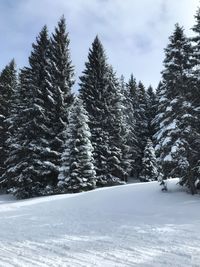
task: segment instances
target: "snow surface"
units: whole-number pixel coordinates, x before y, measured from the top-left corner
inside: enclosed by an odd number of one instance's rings
[[[16,266],[20,267],[39,266],[44,267],[58,266],[63,267],[67,266],[88,267],[92,266],[115,267],[137,266],[142,267],[186,267],[190,266],[195,267],[200,266],[200,201],[199,196],[192,196],[176,185],[177,180],[171,180],[168,185],[169,192],[161,192],[158,182],[131,184],[109,188],[105,188],[79,194],[44,197],[18,201],[7,195],[0,195],[0,267]]]

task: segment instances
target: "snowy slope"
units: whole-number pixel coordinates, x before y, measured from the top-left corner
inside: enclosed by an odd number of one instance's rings
[[[7,196],[0,196],[0,266],[4,267],[13,266],[25,267],[34,266],[59,266],[63,267],[67,266],[88,267],[92,266],[115,267],[137,266],[142,267],[159,267],[170,266],[177,267],[200,266],[200,201],[199,196],[192,196],[184,192],[174,183],[177,181],[171,181],[169,186],[170,190],[168,193],[163,193],[156,182],[128,185],[101,189],[79,194],[54,196],[17,201]]]

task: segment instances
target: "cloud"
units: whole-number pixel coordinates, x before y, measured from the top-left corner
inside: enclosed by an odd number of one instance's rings
[[[198,0],[184,0],[180,1],[168,0],[142,0],[138,1],[130,0],[75,0],[71,1],[61,0],[20,0],[16,1],[10,0],[1,0],[0,7],[0,28],[2,36],[1,49],[1,69],[11,58],[15,57],[19,67],[28,64],[27,58],[31,50],[31,44],[44,24],[48,25],[50,32],[52,32],[60,17],[63,13],[66,18],[71,41],[72,60],[76,67],[77,76],[80,75],[84,67],[84,63],[87,59],[88,50],[96,34],[100,36],[108,55],[110,62],[117,71],[118,75],[124,74],[127,79],[132,72],[137,80],[141,80],[147,85],[151,83],[155,87],[159,81],[164,54],[163,50],[168,41],[168,38],[174,28],[174,24],[178,22],[185,27],[187,34],[190,34],[190,29],[194,23],[193,17],[198,4]]]

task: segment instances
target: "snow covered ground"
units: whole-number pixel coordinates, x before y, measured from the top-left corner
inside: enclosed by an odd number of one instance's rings
[[[92,266],[115,267],[137,266],[142,267],[163,267],[167,266],[180,267],[200,267],[200,196],[192,196],[182,191],[183,189],[175,185],[176,181],[170,181],[168,193],[163,193],[156,182],[140,184],[132,184],[96,190],[89,192],[71,195],[63,195],[38,198],[27,200],[17,201],[9,196],[0,196],[0,267],[17,266],[21,267],[38,266],[59,266],[63,267],[67,266],[88,267]]]

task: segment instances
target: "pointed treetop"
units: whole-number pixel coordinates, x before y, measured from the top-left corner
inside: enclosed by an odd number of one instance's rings
[[[63,14],[58,22],[58,24],[56,28],[55,29],[56,34],[58,34],[60,32],[62,34],[66,34],[66,20]],[[52,35],[55,36],[55,34]]]
[[[44,38],[48,38],[48,30],[47,25],[44,25],[40,32],[38,37],[37,38],[39,37],[40,39]]]
[[[102,42],[100,40],[98,35],[97,34],[92,44],[93,49],[98,48],[100,50],[102,50],[102,53],[105,54],[105,52]]]
[[[40,32],[39,33],[39,34],[36,38],[36,44],[34,43],[32,44],[33,50],[37,45],[38,44],[46,44],[46,41],[49,39],[48,34],[48,29],[46,25],[44,25]]]
[[[173,44],[177,44],[177,42],[179,43],[180,41],[185,40],[186,37],[184,33],[184,28],[177,23],[176,22],[174,32],[172,34],[169,38],[170,42]],[[166,49],[165,50],[166,52]]]
[[[154,91],[152,86],[150,85],[147,90],[148,95],[154,95]]]
[[[145,93],[145,88],[144,84],[140,81],[138,83],[138,87],[139,91],[142,91],[140,92]]]
[[[107,61],[107,57],[103,46],[100,40],[99,40],[98,36],[96,36],[92,44],[92,47],[90,47],[88,55],[88,62],[85,63],[86,67],[86,70],[82,73],[86,74],[87,72],[88,76],[90,71],[96,74],[94,74],[94,75],[102,78],[103,72],[104,74],[107,70],[108,66]],[[82,80],[82,77],[79,78]]]
[[[199,6],[194,17],[196,21],[196,23],[192,28],[193,31],[199,34],[200,34],[200,8]]]
[[[9,65],[10,67],[15,68],[16,68],[16,63],[14,58],[10,61]]]
[[[36,63],[38,66],[38,61],[42,62],[42,58],[43,60],[47,58],[46,51],[48,50],[49,46],[49,41],[48,30],[46,25],[44,25],[44,26],[37,37],[36,38],[36,42],[32,44],[33,51],[32,49],[31,55],[29,58],[29,63],[32,68]]]
[[[165,69],[161,72],[163,75],[163,82],[166,82],[165,81],[176,77],[182,75],[183,71],[183,69],[185,70],[190,68],[190,56],[192,52],[191,44],[185,34],[184,31],[183,27],[181,27],[177,24],[176,23],[175,28],[175,29],[172,34],[169,38],[169,43],[165,49],[165,54],[164,65]]]
[[[132,73],[130,77],[130,78],[127,84],[127,86],[130,92],[131,96],[133,96],[133,98],[136,94],[137,85],[136,80],[133,75]]]
[[[15,61],[13,58],[5,67],[2,71],[0,75],[0,82],[5,82],[9,83],[11,76],[9,76],[13,74],[16,75],[16,66]]]

